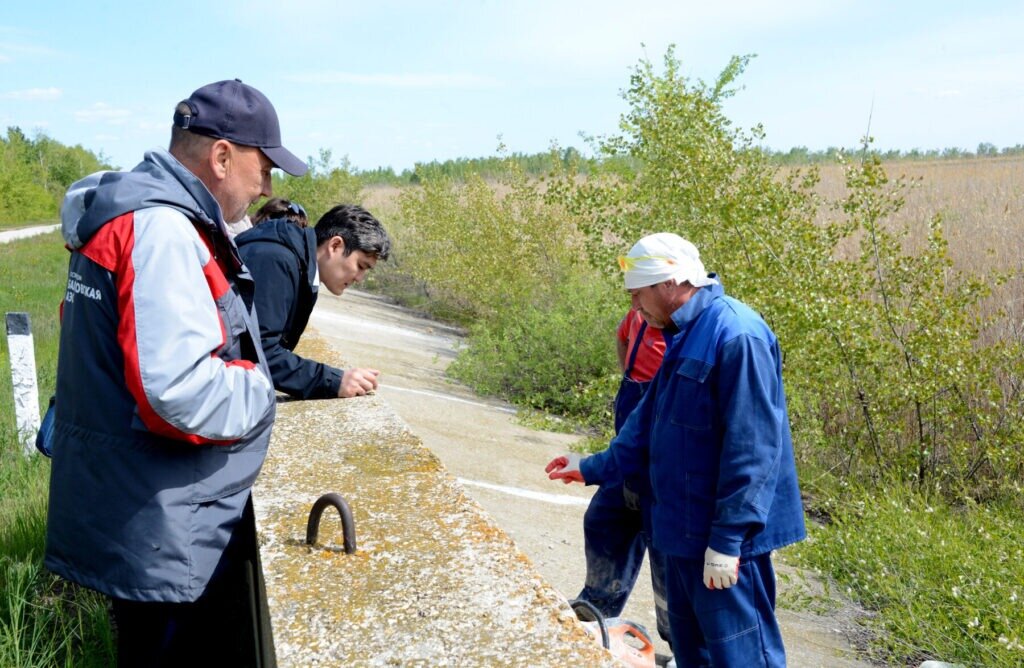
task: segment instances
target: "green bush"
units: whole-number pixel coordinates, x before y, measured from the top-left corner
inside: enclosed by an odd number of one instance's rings
[[[910,182],[890,178],[867,137],[859,159],[844,159],[846,191],[834,201],[823,201],[814,193],[817,171],[782,173],[776,161],[758,147],[763,131],[734,128],[722,110],[750,58],[734,58],[712,84],[688,81],[670,49],[660,72],[643,60],[630,78],[620,135],[600,139],[587,178],[561,165],[543,182],[526,180],[515,170],[508,184],[431,182],[402,196],[410,272],[456,306],[471,323],[470,347],[451,368],[453,373],[482,390],[502,394],[520,403],[595,423],[606,420],[615,374],[610,332],[622,309],[613,295],[622,283],[613,259],[646,233],[672,230],[696,243],[709,270],[718,272],[728,292],[760,311],[781,340],[796,451],[811,510],[830,514],[835,520],[795,554],[835,576],[884,620],[878,642],[884,658],[897,661],[935,655],[990,665],[1020,665],[1020,578],[1006,566],[1020,559],[1019,524],[1014,518],[1023,467],[1024,351],[1019,340],[988,341],[1005,316],[979,317],[981,303],[1005,275],[973,276],[953,268],[940,217],[916,221],[914,229],[894,224]],[[588,343],[569,341],[564,331],[572,326]],[[966,602],[967,618],[942,592]],[[988,586],[1000,600],[979,595]],[[887,501],[873,503],[871,490]]]
[[[457,183],[446,179],[426,181],[421,188],[404,191],[400,199],[403,268],[425,284],[435,312],[446,311],[461,322],[470,323],[469,346],[450,368],[450,373],[481,392],[503,396],[517,404],[560,416],[605,432],[611,425],[610,406],[617,382],[614,331],[629,302],[603,275],[588,267],[577,223],[563,208],[543,197],[542,183],[528,177],[516,161],[508,161],[502,181],[494,183],[472,175]]]
[[[364,184],[354,172],[346,157],[336,165],[333,163],[331,150],[321,149],[317,159],[309,158],[310,169],[301,178],[288,175],[273,178],[273,195],[297,202],[302,205],[307,212],[310,225],[315,224],[319,217],[338,204],[362,204],[361,195]],[[254,212],[263,202],[259,202],[250,213]]]
[[[875,630],[873,650],[876,659],[897,665],[917,665],[928,658],[974,666],[1024,666],[1024,572],[1018,567],[1024,555],[1020,536],[1024,530],[1021,504],[953,505],[936,495],[929,496],[900,487],[882,489],[847,486],[818,508],[830,518],[824,526],[812,526],[808,540],[787,549],[789,554],[831,578],[872,612],[864,621]]]
[[[708,269],[719,272],[727,291],[760,311],[782,341],[794,434],[800,459],[863,481],[890,478],[977,499],[1007,494],[1024,469],[1024,452],[1019,447],[1024,405],[1020,391],[1024,350],[1018,341],[983,344],[981,333],[995,323],[974,316],[999,276],[973,277],[952,269],[940,218],[922,222],[925,238],[916,244],[891,220],[904,204],[905,180],[890,180],[876,153],[845,163],[847,192],[836,202],[821,202],[813,193],[817,172],[783,174],[758,146],[762,130],[741,131],[725,117],[722,106],[750,58],[734,58],[713,84],[688,81],[670,49],[660,73],[646,60],[637,67],[624,94],[629,107],[621,122],[622,135],[604,138],[596,148],[615,165],[584,180],[569,172],[555,179],[544,196],[579,220],[592,266],[614,275],[613,257],[646,233],[674,231],[696,243]],[[621,170],[623,155],[638,169]]]
[[[450,374],[484,393],[503,396],[520,405],[582,422],[600,432],[607,432],[612,426],[611,402],[618,385],[615,330],[629,303],[624,298],[611,299],[609,291],[591,276],[579,275],[553,286],[544,300],[498,313],[492,318],[476,321],[470,328],[468,346],[448,369]]]
[[[403,237],[403,260],[406,270],[423,280],[468,318],[491,319],[530,305],[537,305],[547,298],[548,287],[563,282],[583,260],[579,236],[573,220],[561,209],[543,201],[537,184],[511,163],[506,178],[495,185],[472,175],[462,184],[445,180],[427,181],[421,188],[405,190],[400,198]]]
[[[1023,351],[1018,341],[983,344],[981,333],[995,322],[977,316],[992,284],[1005,278],[996,274],[982,279],[953,269],[940,217],[923,223],[923,238],[913,243],[909,230],[888,222],[901,209],[907,184],[902,178],[891,182],[876,156],[847,164],[847,195],[836,204],[836,217],[820,229],[819,246],[809,245],[783,255],[800,279],[797,285],[802,301],[788,304],[788,328],[783,326],[789,385],[800,395],[802,409],[793,419],[817,421],[825,447],[808,455],[861,481],[878,480],[884,473],[924,489],[944,490],[951,500],[964,496],[980,499],[1011,493],[1020,478],[1024,455],[1018,446],[1022,429],[1021,398],[1013,389],[1020,384]],[[774,314],[784,309],[768,307]]]

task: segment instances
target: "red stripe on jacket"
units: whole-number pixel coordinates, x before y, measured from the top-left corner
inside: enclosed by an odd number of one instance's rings
[[[155,434],[197,445],[231,445],[237,440],[215,440],[184,432],[165,421],[152,407],[146,395],[141,376],[141,367],[138,350],[134,303],[135,270],[132,258],[134,246],[134,212],[129,212],[113,219],[99,230],[79,252],[114,274],[118,314],[118,342],[123,354],[125,383],[136,402],[140,418],[148,429]],[[224,325],[218,309],[218,320],[221,325],[223,347],[226,334]],[[227,284],[221,271],[220,278]],[[215,264],[212,258],[208,264]]]

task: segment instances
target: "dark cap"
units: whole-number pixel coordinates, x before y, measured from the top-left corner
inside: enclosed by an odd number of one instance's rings
[[[174,125],[185,130],[230,141],[237,144],[259,148],[275,166],[294,176],[301,176],[307,172],[307,164],[282,146],[278,116],[269,99],[259,91],[237,79],[208,84],[194,91],[189,98],[180,103],[174,114]],[[182,113],[184,104],[188,106],[190,114]]]

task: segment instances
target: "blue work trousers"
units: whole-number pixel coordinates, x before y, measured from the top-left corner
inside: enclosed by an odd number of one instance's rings
[[[770,553],[740,560],[738,584],[723,590],[708,590],[703,583],[703,560],[664,555],[668,610],[675,659],[679,667],[698,668],[710,667],[717,668],[785,668],[786,660],[781,634],[775,615],[775,576]]]
[[[650,546],[649,533],[644,530],[643,512],[626,504],[623,484],[603,485],[594,493],[584,517],[585,552],[587,569],[585,585],[577,598],[590,602],[607,618],[620,615],[634,586],[642,565],[645,551],[649,554],[659,636],[669,642],[669,627],[664,582],[664,571],[661,555]]]

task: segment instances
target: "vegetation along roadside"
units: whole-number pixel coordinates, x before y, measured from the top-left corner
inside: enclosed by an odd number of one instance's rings
[[[593,445],[603,448],[617,376],[612,333],[627,304],[613,259],[644,233],[673,230],[694,241],[732,294],[760,309],[783,343],[795,442],[809,515],[815,520],[810,539],[788,554],[855,598],[872,613],[862,621],[871,631],[865,652],[879,662],[906,666],[931,657],[978,667],[1024,664],[1024,574],[1013,567],[1022,557],[1022,350],[1019,258],[1024,212],[1024,159],[1011,151],[964,160],[963,153],[935,162],[885,162],[866,139],[855,151],[832,151],[830,164],[795,163],[759,148],[762,132],[733,127],[722,106],[736,91],[748,58],[734,58],[714,82],[690,81],[670,50],[662,63],[639,62],[623,93],[628,107],[617,134],[592,140],[593,159],[556,146],[545,161],[516,156],[420,169],[405,183],[370,176],[321,152],[309,177],[277,181],[277,193],[301,201],[314,217],[336,200],[359,201],[378,213],[395,237],[395,259],[374,273],[375,287],[467,327],[470,345],[450,369],[459,379],[594,435]],[[0,383],[0,586],[0,665],[106,665],[111,638],[101,599],[86,592],[63,590],[40,568],[48,466],[41,460],[24,461],[14,440],[9,384]],[[0,247],[0,301],[6,310],[28,310],[33,319],[43,397],[51,391],[56,358],[56,320],[67,258],[54,234]],[[20,219],[53,217],[59,180],[40,172],[17,184],[38,184],[52,198]],[[26,152],[36,141],[8,132]]]
[[[402,250],[398,271],[422,283],[421,300],[468,325],[471,343],[450,370],[479,389],[598,430],[606,425],[615,373],[610,332],[627,305],[613,258],[646,232],[674,231],[698,244],[708,268],[718,271],[731,293],[760,309],[783,343],[794,435],[808,511],[821,522],[794,557],[831,578],[873,613],[864,620],[874,641],[864,650],[880,662],[904,666],[932,657],[969,665],[1017,665],[1024,661],[1021,575],[1004,565],[1020,552],[1021,509],[1022,355],[1016,258],[1000,249],[1021,234],[998,223],[1007,215],[1018,228],[1024,206],[1019,187],[1024,161],[1003,157],[989,165],[1008,172],[1009,187],[973,193],[966,202],[941,201],[939,209],[906,209],[925,185],[917,178],[899,175],[908,163],[884,163],[867,138],[855,153],[838,153],[835,166],[793,168],[758,148],[762,131],[736,129],[723,114],[723,102],[735,93],[748,58],[734,58],[715,82],[689,81],[670,50],[660,68],[645,60],[637,66],[624,93],[628,107],[617,135],[598,139],[585,174],[559,160],[544,178],[531,177],[512,159],[501,178],[427,179],[400,194],[398,211],[388,221]],[[976,178],[978,161],[940,163],[947,183]],[[988,211],[972,234],[957,211]]]

